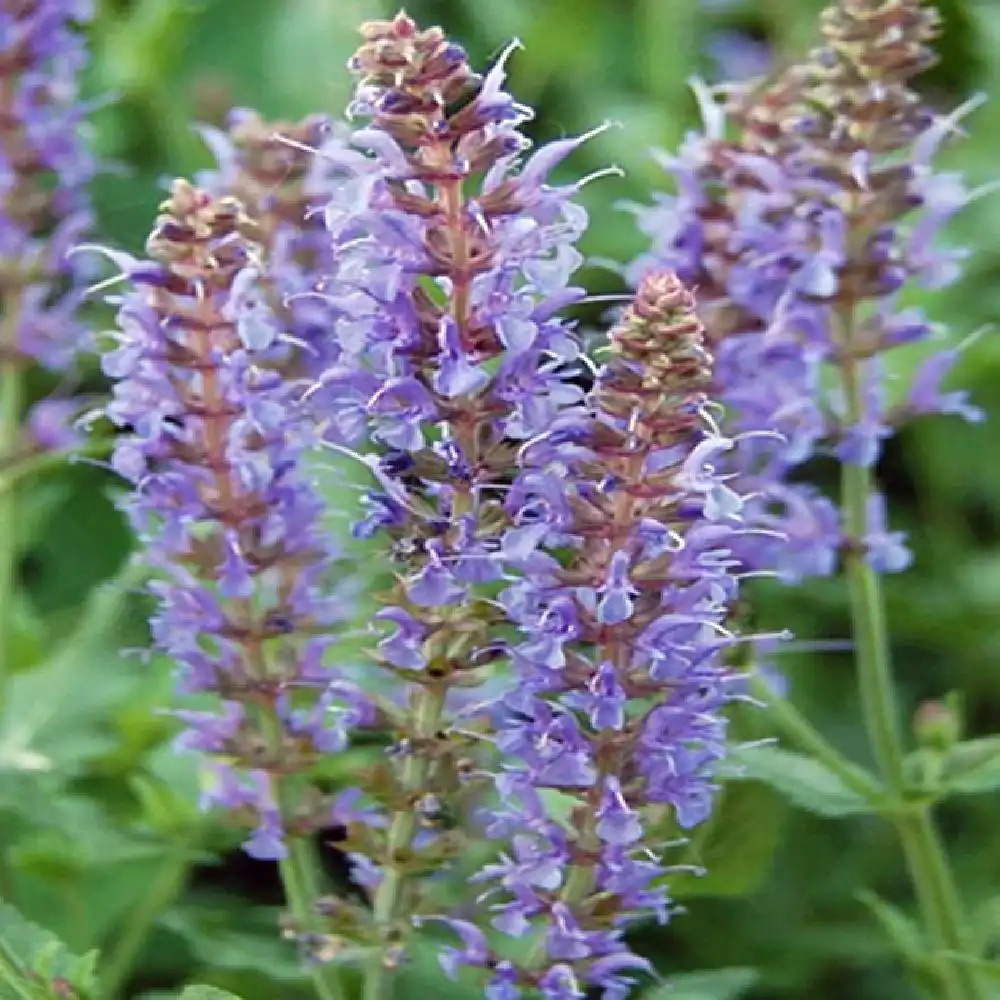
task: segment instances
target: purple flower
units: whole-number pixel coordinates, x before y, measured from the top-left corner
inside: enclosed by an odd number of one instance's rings
[[[822,19],[823,44],[809,58],[760,83],[696,90],[705,121],[704,133],[688,136],[676,155],[659,157],[673,179],[676,193],[658,196],[651,206],[629,206],[651,246],[629,269],[634,284],[653,267],[669,267],[699,289],[699,309],[717,356],[716,378],[733,450],[721,459],[728,486],[749,499],[742,517],[749,531],[735,547],[748,570],[776,573],[787,581],[831,573],[842,538],[829,500],[795,482],[802,464],[830,451],[843,463],[873,468],[899,422],[919,413],[953,413],[975,421],[980,415],[962,392],[942,393],[938,384],[955,356],[950,350],[930,357],[917,373],[903,406],[890,408],[884,390],[883,354],[901,345],[928,338],[932,329],[917,312],[899,307],[898,292],[908,281],[937,287],[954,279],[962,254],[934,245],[942,224],[981,192],[968,192],[956,174],[933,172],[930,160],[974,101],[947,117],[929,113],[907,82],[930,62],[926,43],[936,32],[935,12],[907,1],[862,12],[849,4],[832,5]],[[848,95],[877,92],[877,110],[867,113]],[[898,57],[890,69],[883,58],[885,39],[892,36]],[[904,568],[905,559],[880,560],[886,572]],[[845,389],[831,394],[831,371]]]
[[[633,844],[643,836],[642,824],[635,810],[630,807],[623,796],[618,778],[610,775],[605,781],[600,804],[596,813],[595,833],[604,843],[626,846]]]
[[[87,61],[83,28],[93,15],[91,2],[59,0],[40,0],[36,3],[7,5],[0,13],[0,115],[5,140],[0,145],[0,310],[13,321],[12,343],[6,346],[51,369],[64,370],[90,339],[76,316],[88,281],[94,274],[86,257],[68,254],[92,226],[86,187],[96,171],[96,163],[86,146],[85,106],[79,101],[79,76]]]
[[[906,569],[912,561],[912,554],[906,546],[906,535],[900,531],[889,531],[886,524],[887,516],[885,498],[881,493],[872,493],[868,500],[866,532],[863,539],[868,563],[876,572],[883,573],[899,572]]]
[[[605,584],[600,592],[601,598],[597,608],[598,619],[604,624],[613,625],[627,621],[631,617],[634,607],[632,597],[635,592],[628,579],[629,556],[627,552],[617,551],[609,561]]]
[[[914,375],[910,384],[907,400],[908,409],[915,414],[952,414],[960,416],[972,423],[978,423],[985,419],[983,411],[969,403],[967,391],[961,390],[941,392],[940,382],[949,374],[958,357],[958,352],[954,350],[944,350],[928,356]]]
[[[444,948],[439,955],[439,961],[447,976],[452,979],[457,978],[459,968],[463,966],[482,967],[486,963],[489,953],[485,935],[482,930],[467,921],[441,917],[431,918],[419,918],[415,921],[419,924],[428,919],[444,924],[459,937],[462,947],[458,948],[451,946]]]
[[[558,964],[549,969],[540,979],[538,983],[538,989],[544,1000],[583,1000],[585,995],[571,967],[564,964]]]
[[[663,866],[652,860],[645,814],[654,804],[667,804],[678,828],[702,823],[710,811],[725,745],[725,706],[736,690],[722,656],[732,641],[724,628],[734,594],[742,499],[723,482],[715,464],[734,444],[718,435],[707,412],[711,369],[691,296],[672,273],[644,278],[638,294],[611,332],[611,361],[599,370],[584,413],[568,407],[563,420],[527,443],[507,502],[512,521],[545,526],[510,545],[512,582],[500,599],[522,639],[511,651],[516,684],[496,702],[494,739],[506,769],[488,834],[510,839],[515,849],[476,877],[496,886],[488,896],[496,927],[520,937],[538,920],[545,928],[546,965],[537,987],[547,997],[582,997],[585,984],[600,985],[606,997],[624,998],[632,981],[625,972],[647,966],[627,950],[621,936],[627,923],[652,914],[663,921],[668,913]],[[566,827],[546,810],[545,791],[569,800]],[[531,876],[545,858],[544,879]]]
[[[106,415],[125,432],[117,438],[113,463],[134,485],[123,506],[143,546],[143,557],[159,574],[150,589],[159,602],[151,624],[156,646],[175,662],[181,691],[214,692],[220,704],[215,712],[180,712],[189,729],[181,744],[214,757],[218,788],[205,802],[228,808],[255,831],[244,846],[256,857],[281,858],[288,814],[279,812],[278,775],[309,770],[317,756],[342,750],[352,728],[371,722],[371,710],[354,686],[336,677],[322,663],[345,611],[329,590],[327,577],[333,554],[320,526],[321,505],[304,462],[314,435],[294,384],[267,363],[270,339],[242,336],[238,313],[248,299],[244,276],[258,249],[243,234],[247,223],[237,202],[209,195],[178,180],[147,244],[164,280],[138,283],[120,303],[117,348],[103,359],[115,391]],[[320,797],[314,825],[323,826],[328,808]]]
[[[573,245],[586,227],[586,213],[572,201],[578,186],[555,187],[547,174],[587,137],[562,140],[521,159],[530,144],[518,130],[531,114],[504,91],[506,53],[483,78],[473,73],[463,52],[437,28],[422,29],[403,14],[362,25],[363,43],[349,64],[359,81],[349,110],[356,129],[342,141],[321,150],[331,191],[323,213],[332,262],[322,286],[337,354],[309,392],[312,412],[356,447],[378,449],[379,457],[358,455],[379,480],[354,533],[387,542],[395,583],[381,595],[376,661],[393,674],[391,700],[405,735],[388,759],[394,769],[389,848],[373,842],[373,863],[390,870],[399,846],[437,866],[440,836],[432,821],[415,829],[407,801],[432,801],[443,810],[462,810],[450,749],[437,767],[424,766],[428,747],[463,743],[469,715],[489,716],[496,689],[504,684],[492,667],[506,652],[504,611],[482,586],[500,580],[509,559],[535,559],[544,519],[558,519],[562,492],[553,484],[553,509],[514,521],[504,499],[517,446],[548,428],[558,411],[580,404],[582,394],[565,376],[579,360],[580,346],[559,311],[585,294],[569,282],[583,259]],[[491,908],[493,922],[514,935],[526,928],[532,895],[558,885],[565,862],[556,842],[525,830],[492,872],[512,898]],[[521,734],[517,748],[549,782],[576,787],[594,780],[571,714],[562,711]],[[517,653],[545,659],[557,671],[560,645],[573,626],[566,615],[552,614],[534,649]],[[483,964],[479,939],[461,923],[451,923],[464,945],[442,953],[449,972],[458,964]],[[497,965],[487,994],[497,998],[520,995],[520,980]],[[381,920],[397,901],[375,900]],[[382,882],[392,891],[399,879]]]
[[[505,961],[499,963],[493,971],[490,981],[487,985],[484,996],[486,1000],[519,1000],[523,995],[517,984],[518,980],[517,972],[511,962]]]

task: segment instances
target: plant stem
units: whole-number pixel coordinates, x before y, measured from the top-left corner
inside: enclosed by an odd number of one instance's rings
[[[905,752],[897,708],[884,603],[879,578],[866,560],[862,540],[867,533],[867,504],[872,492],[871,472],[866,467],[844,463],[842,474],[843,507],[848,544],[845,560],[854,636],[859,693],[866,730],[877,762],[895,807],[889,813],[897,830],[928,935],[935,949],[968,953],[961,901],[929,807],[906,802]],[[864,412],[863,389],[857,364],[849,349],[853,317],[844,317],[845,359],[841,366],[848,421],[852,426],[860,421]],[[973,971],[946,960],[938,966],[945,996],[951,1000],[985,1000]]]
[[[322,932],[322,925],[314,905],[323,894],[320,859],[314,843],[307,837],[298,835],[286,828],[286,856],[279,861],[279,873],[287,906],[296,928],[306,932]],[[308,962],[308,968],[319,1000],[345,1000],[337,969],[328,963]],[[283,820],[288,821],[295,813],[297,797],[287,775],[272,774],[271,778],[276,804]],[[272,746],[280,744],[282,734],[280,722],[273,711],[261,710],[260,717],[261,731]]]
[[[17,514],[17,491],[12,488],[0,492],[0,704],[2,704],[6,685],[13,668],[13,634],[18,549]],[[0,463],[16,455],[20,440],[20,418],[23,399],[22,374],[14,349],[18,310],[6,301],[4,307],[6,312],[0,325],[0,394]]]
[[[118,995],[128,979],[155,920],[181,892],[186,884],[191,862],[191,851],[178,845],[168,855],[148,887],[145,894],[130,912],[118,938],[101,964],[101,996],[107,1000],[112,1000]]]
[[[288,836],[287,856],[279,862],[279,871],[288,907],[297,925],[307,928],[315,928],[317,920],[314,904],[322,894],[319,870],[319,856],[312,841],[303,837]],[[317,993],[321,1000],[343,1000],[344,995],[336,968],[328,964],[309,963],[310,973]]]
[[[386,863],[376,892],[373,909],[376,926],[385,935],[394,920],[404,878],[398,862],[398,855],[408,853],[415,828],[415,818],[412,809],[407,807],[394,813],[388,834]],[[444,692],[442,688],[422,687],[417,694],[416,717],[416,735],[418,739],[432,739],[439,726],[444,706]],[[388,1000],[392,994],[390,972],[381,949],[376,949],[369,960],[366,970],[362,1000]],[[426,779],[429,762],[426,755],[418,750],[412,750],[404,763],[402,774],[403,791],[409,796],[419,791]]]

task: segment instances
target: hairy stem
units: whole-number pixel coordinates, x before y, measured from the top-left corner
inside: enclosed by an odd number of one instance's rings
[[[374,917],[376,924],[384,936],[390,931],[400,897],[403,880],[400,861],[405,861],[415,829],[415,815],[408,803],[404,808],[395,812],[388,832],[386,864],[374,899]],[[418,739],[432,739],[439,726],[444,704],[444,692],[441,688],[423,687],[416,694],[416,735]],[[387,1000],[391,995],[390,969],[382,949],[376,949],[369,961],[364,982],[363,1000]],[[418,748],[411,751],[404,764],[402,775],[402,789],[408,797],[417,793],[425,782],[429,761]]]
[[[842,472],[843,509],[848,543],[845,559],[853,629],[859,694],[865,726],[874,755],[896,808],[889,812],[899,836],[929,940],[935,949],[967,953],[966,932],[960,898],[929,807],[906,803],[905,749],[901,733],[893,676],[884,601],[878,576],[866,560],[862,540],[867,532],[867,504],[872,491],[871,470],[858,465],[844,464]],[[939,966],[943,995],[948,1000],[985,1000],[973,972],[959,963],[942,962]],[[863,388],[857,363],[848,349],[841,370],[849,424],[858,424],[864,412]],[[853,314],[842,316],[844,343],[850,346],[853,327]]]

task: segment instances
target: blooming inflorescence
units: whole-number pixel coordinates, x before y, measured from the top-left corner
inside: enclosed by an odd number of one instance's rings
[[[488,819],[487,834],[510,840],[510,852],[481,872],[495,927],[519,937],[540,917],[545,948],[533,966],[519,972],[508,962],[495,963],[490,1000],[520,996],[519,985],[533,985],[547,998],[582,997],[587,986],[600,987],[606,1000],[627,996],[635,970],[648,967],[623,944],[622,931],[633,918],[654,915],[665,921],[670,911],[659,858],[669,828],[687,830],[708,817],[725,740],[724,706],[736,693],[722,655],[733,641],[724,624],[735,593],[732,550],[741,501],[714,472],[714,459],[733,445],[715,431],[709,408],[710,366],[692,296],[672,273],[654,273],[643,278],[633,303],[610,333],[610,360],[597,371],[586,406],[569,408],[549,429],[526,443],[507,505],[513,524],[503,540],[509,566],[519,577],[500,597],[521,638],[512,648],[513,686],[497,706],[495,738],[503,764],[495,782],[501,803]],[[565,807],[561,823],[551,811],[553,793]],[[648,822],[650,809],[660,811],[660,825]]]
[[[709,818],[726,749],[726,708],[746,687],[728,662],[737,641],[729,622],[741,576],[777,569],[787,579],[830,573],[842,551],[861,569],[900,570],[910,559],[900,534],[887,530],[883,498],[861,481],[850,517],[795,475],[808,459],[829,450],[850,468],[871,467],[896,423],[918,412],[976,413],[937,385],[954,352],[932,357],[901,404],[886,404],[880,355],[931,333],[923,317],[896,304],[905,281],[948,281],[955,261],[930,249],[932,233],[968,196],[955,176],[932,174],[929,161],[951,124],[924,111],[907,81],[926,64],[936,20],[914,0],[841,0],[823,16],[824,46],[772,79],[731,88],[723,102],[701,90],[709,128],[669,161],[679,193],[637,214],[654,247],[633,266],[635,294],[592,363],[562,310],[585,296],[572,282],[587,214],[573,201],[580,184],[553,185],[549,173],[587,137],[564,139],[532,152],[520,129],[532,114],[503,90],[510,47],[483,77],[439,28],[422,29],[407,15],[366,23],[350,68],[357,78],[350,129],[332,130],[319,118],[270,125],[248,110],[233,114],[228,133],[206,131],[220,163],[201,189],[176,181],[148,244],[151,261],[126,263],[132,289],[119,303],[117,346],[103,361],[116,389],[107,415],[121,429],[112,464],[134,487],[125,507],[156,576],[155,645],[177,664],[183,693],[216,696],[212,711],[184,710],[181,742],[214,762],[205,798],[252,830],[244,847],[257,858],[286,859],[290,843],[333,824],[372,909],[324,900],[310,911],[370,947],[365,999],[379,998],[415,924],[437,921],[458,938],[440,956],[449,975],[463,965],[487,971],[486,1000],[625,998],[650,963],[630,951],[624,932],[638,918],[670,918],[668,842]],[[377,676],[330,669],[330,650],[346,612],[331,578],[333,554],[310,470],[321,445],[358,460],[372,480],[354,535],[386,543],[391,574],[368,634]],[[360,777],[367,793],[327,794],[313,768],[361,727],[387,734],[385,752]],[[469,878],[481,895],[448,914],[428,890],[477,835],[500,853]],[[538,937],[530,953],[491,941],[486,924],[508,938]],[[841,379],[838,393],[823,382],[829,368]]]
[[[256,224],[255,234],[264,252],[259,272],[248,273],[247,279],[258,299],[257,307],[261,315],[256,348],[273,348],[287,375],[315,379],[336,360],[336,339],[329,334],[334,314],[323,287],[334,266],[331,243],[324,228],[322,208],[331,196],[331,183],[326,174],[327,159],[315,152],[321,147],[336,147],[339,137],[325,117],[310,115],[297,122],[266,121],[249,109],[231,111],[226,132],[205,126],[201,132],[217,158],[217,168],[200,180],[214,194],[236,197]]]
[[[297,401],[295,385],[269,366],[267,351],[256,350],[261,311],[242,294],[246,270],[258,266],[255,226],[234,199],[214,197],[178,180],[148,241],[151,261],[129,267],[133,289],[120,304],[116,349],[104,356],[104,370],[115,382],[108,418],[129,431],[116,442],[112,465],[135,486],[125,508],[144,546],[143,557],[159,574],[150,586],[160,605],[152,621],[155,644],[177,664],[182,692],[213,692],[218,698],[214,709],[179,713],[188,727],[181,744],[211,754],[216,762],[205,800],[232,810],[237,821],[254,829],[245,847],[257,857],[281,858],[287,849],[283,838],[344,821],[345,798],[332,803],[314,789],[289,785],[320,756],[344,747],[347,729],[368,716],[354,688],[331,673],[322,661],[343,610],[330,591],[328,575],[332,552],[319,523],[321,503],[305,473],[301,458],[314,437]]]
[[[64,368],[84,344],[85,331],[75,315],[83,295],[82,259],[66,255],[92,223],[85,188],[95,172],[95,163],[81,139],[84,108],[78,97],[78,76],[88,57],[80,28],[92,17],[91,0],[13,0],[0,5],[0,302],[4,322],[0,351],[13,362],[29,359],[58,370]]]
[[[338,315],[333,331],[338,357],[310,395],[331,441],[345,448],[370,440],[382,453],[367,459],[380,485],[364,496],[366,515],[354,528],[358,536],[390,536],[395,583],[375,616],[386,632],[375,653],[393,681],[387,703],[395,765],[382,779],[383,798],[394,818],[374,857],[375,919],[384,937],[401,915],[421,908],[404,876],[440,864],[457,845],[440,836],[440,817],[455,810],[456,777],[475,716],[472,691],[486,682],[502,649],[498,630],[504,614],[479,588],[500,578],[501,542],[507,522],[504,494],[519,442],[540,432],[563,404],[581,395],[556,370],[575,360],[578,350],[557,310],[584,294],[566,283],[582,259],[572,245],[586,223],[585,213],[570,200],[576,188],[547,186],[546,173],[583,140],[571,139],[550,145],[518,164],[527,143],[517,128],[530,114],[503,91],[503,59],[483,78],[473,73],[462,50],[435,28],[424,30],[402,15],[363,26],[364,42],[349,65],[360,81],[350,113],[369,122],[351,135],[351,145],[320,152],[340,180],[325,213],[336,265],[324,292]]]
[[[955,277],[957,254],[932,247],[936,230],[969,198],[957,174],[933,174],[929,161],[954,122],[930,113],[907,83],[933,60],[926,44],[937,32],[937,13],[913,0],[839,0],[822,18],[823,43],[805,62],[791,66],[775,78],[731,89],[722,103],[703,89],[707,134],[689,137],[679,155],[665,162],[677,180],[677,195],[661,198],[654,210],[637,209],[640,227],[652,238],[652,250],[634,265],[638,274],[653,261],[673,268],[699,288],[700,309],[715,347],[719,390],[736,431],[777,431],[782,436],[747,435],[733,454],[732,465],[752,499],[746,517],[763,529],[740,548],[748,565],[778,568],[787,579],[831,573],[845,538],[836,508],[812,487],[795,482],[795,470],[814,455],[832,452],[841,462],[872,467],[895,426],[915,413],[946,412],[977,418],[960,393],[941,393],[937,385],[954,359],[955,351],[938,352],[927,361],[902,403],[889,404],[882,355],[894,347],[929,337],[932,328],[918,311],[897,306],[899,290],[912,280],[937,287]],[[906,567],[909,554],[881,522],[882,499],[875,496],[862,544],[872,565],[890,571]],[[831,393],[823,375],[830,365],[840,370],[842,390]]]

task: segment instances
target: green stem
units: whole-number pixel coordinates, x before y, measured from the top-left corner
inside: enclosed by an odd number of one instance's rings
[[[842,754],[789,702],[774,693],[760,676],[750,676],[748,680],[749,690],[754,697],[764,704],[764,709],[780,734],[786,736],[791,742],[823,764],[841,779],[846,786],[877,808],[881,808],[885,800],[885,792],[881,785],[866,771],[856,765]]]
[[[322,922],[315,905],[324,893],[320,859],[316,848],[311,839],[286,831],[287,855],[279,861],[279,873],[288,910],[296,928],[306,932],[323,933]],[[309,971],[319,1000],[345,1000],[337,969],[329,963],[309,962]],[[276,804],[283,820],[289,820],[295,813],[298,797],[289,777],[285,775],[272,774],[271,778]],[[280,723],[273,711],[262,710],[260,714],[261,731],[272,746],[280,746],[282,734]]]
[[[899,837],[928,935],[935,949],[968,953],[962,904],[929,807],[906,802],[907,784],[904,763],[905,755],[894,688],[885,607],[878,576],[866,562],[862,540],[867,533],[867,504],[873,488],[869,469],[845,463],[842,475],[843,506],[848,545],[845,561],[852,616],[859,695],[867,734],[880,770],[896,807],[889,811]],[[848,349],[841,369],[849,424],[858,424],[864,412],[863,389],[856,361],[849,355],[853,317],[844,317],[844,340]],[[949,1000],[985,1000],[974,973],[957,962],[942,961],[939,968],[944,994]]]
[[[286,857],[279,862],[279,870],[288,907],[297,926],[318,930],[315,903],[323,895],[320,876],[320,860],[314,844],[308,838],[289,836]],[[343,1000],[344,995],[336,968],[329,964],[310,963],[310,971],[316,991],[321,1000]]]
[[[18,549],[17,510],[16,490],[8,489],[0,493],[0,703],[3,702],[4,690],[13,668],[13,634]],[[0,462],[16,454],[20,443],[20,419],[23,397],[22,374],[10,346],[14,336],[0,333],[0,351],[5,350],[11,353],[12,359],[4,362],[0,371]],[[3,325],[4,331],[11,330],[16,326],[16,311],[6,317]]]
[[[375,923],[385,939],[395,918],[404,879],[400,855],[405,863],[415,829],[415,817],[412,809],[406,808],[394,814],[387,837],[386,861],[373,905]],[[431,739],[438,729],[444,706],[444,689],[422,687],[417,696],[416,717],[416,738]],[[363,1000],[388,1000],[392,994],[390,970],[380,949],[376,949],[369,960],[365,973]],[[418,792],[426,780],[429,762],[425,753],[411,751],[404,764],[402,774],[403,790],[409,797]]]
[[[101,996],[106,1000],[113,1000],[120,992],[130,976],[151,928],[156,919],[179,895],[186,884],[191,862],[190,850],[177,846],[169,853],[139,902],[130,912],[121,929],[120,935],[102,962],[101,971]]]

